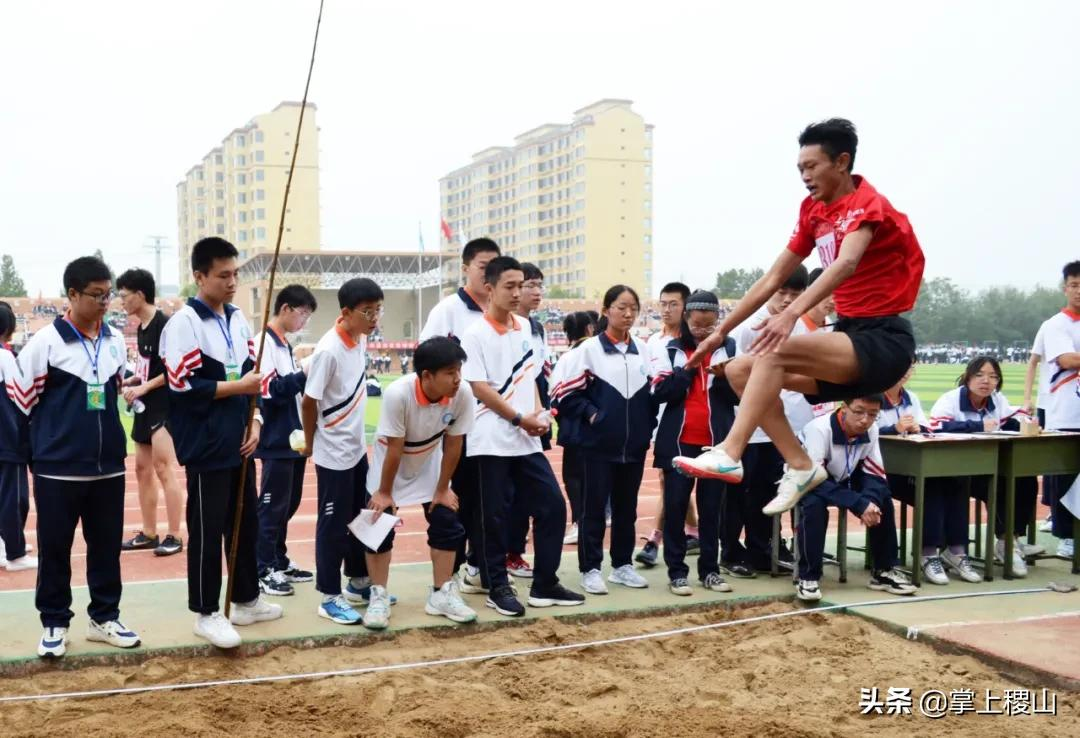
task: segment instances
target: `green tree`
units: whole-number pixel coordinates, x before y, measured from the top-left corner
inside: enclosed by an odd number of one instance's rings
[[[179,296],[183,298],[187,298],[196,296],[198,292],[198,286],[193,282],[184,286],[180,291]]]
[[[569,291],[564,288],[557,286],[547,287],[545,291],[546,297],[550,299],[566,299],[574,297]]]
[[[0,297],[25,297],[27,293],[23,281],[15,268],[12,255],[4,254],[0,260]]]
[[[737,268],[718,273],[714,290],[718,297],[725,299],[738,299],[744,296],[751,286],[764,275],[764,270],[760,268],[748,269]]]
[[[100,248],[97,248],[94,253],[93,256],[101,260],[101,261],[105,261],[105,259],[102,252]]]

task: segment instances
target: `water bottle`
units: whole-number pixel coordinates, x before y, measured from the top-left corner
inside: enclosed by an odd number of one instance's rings
[[[140,399],[136,398],[132,403],[128,405],[128,410],[136,414],[139,414],[145,411],[146,407],[144,402]]]

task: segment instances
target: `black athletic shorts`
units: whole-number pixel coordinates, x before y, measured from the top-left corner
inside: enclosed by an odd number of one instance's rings
[[[840,317],[833,327],[834,332],[845,333],[851,338],[860,369],[858,381],[848,384],[839,384],[818,380],[818,393],[805,395],[808,402],[814,404],[847,399],[881,393],[895,385],[913,364],[915,353],[915,342],[911,325],[907,319],[897,316],[870,318],[850,318]]]
[[[168,413],[169,409],[167,389],[162,388],[146,394],[141,398],[145,406],[145,411],[135,414],[131,435],[133,442],[143,444],[150,444],[152,435],[160,428],[167,427]]]

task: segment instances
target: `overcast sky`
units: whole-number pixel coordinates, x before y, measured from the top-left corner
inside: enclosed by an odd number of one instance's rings
[[[569,122],[572,111],[603,97],[631,98],[654,130],[654,236],[657,285],[675,277],[706,288],[718,269],[768,265],[789,236],[803,192],[795,167],[797,133],[809,121],[840,114],[857,122],[861,140],[855,168],[910,216],[927,256],[927,276],[950,276],[965,286],[1051,284],[1064,261],[1080,257],[1073,217],[1080,205],[1078,123],[1080,119],[1080,2],[743,3],[580,0],[380,3],[327,0],[311,96],[319,109],[323,248],[339,250],[415,249],[419,220],[429,247],[438,243],[438,178],[486,146],[509,144],[515,135],[544,122]],[[154,262],[140,247],[150,234],[176,242],[175,186],[186,170],[236,126],[302,92],[318,0],[188,0],[184,2],[5,2],[0,13],[0,54],[4,99],[0,107],[0,253],[12,253],[31,293],[57,294],[64,262],[100,247],[115,271]],[[177,281],[174,250],[165,256],[165,282]]]

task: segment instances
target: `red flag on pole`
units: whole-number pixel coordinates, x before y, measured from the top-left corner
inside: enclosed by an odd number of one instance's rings
[[[443,234],[447,241],[453,241],[453,234],[450,226],[445,219],[441,219],[441,230]]]

